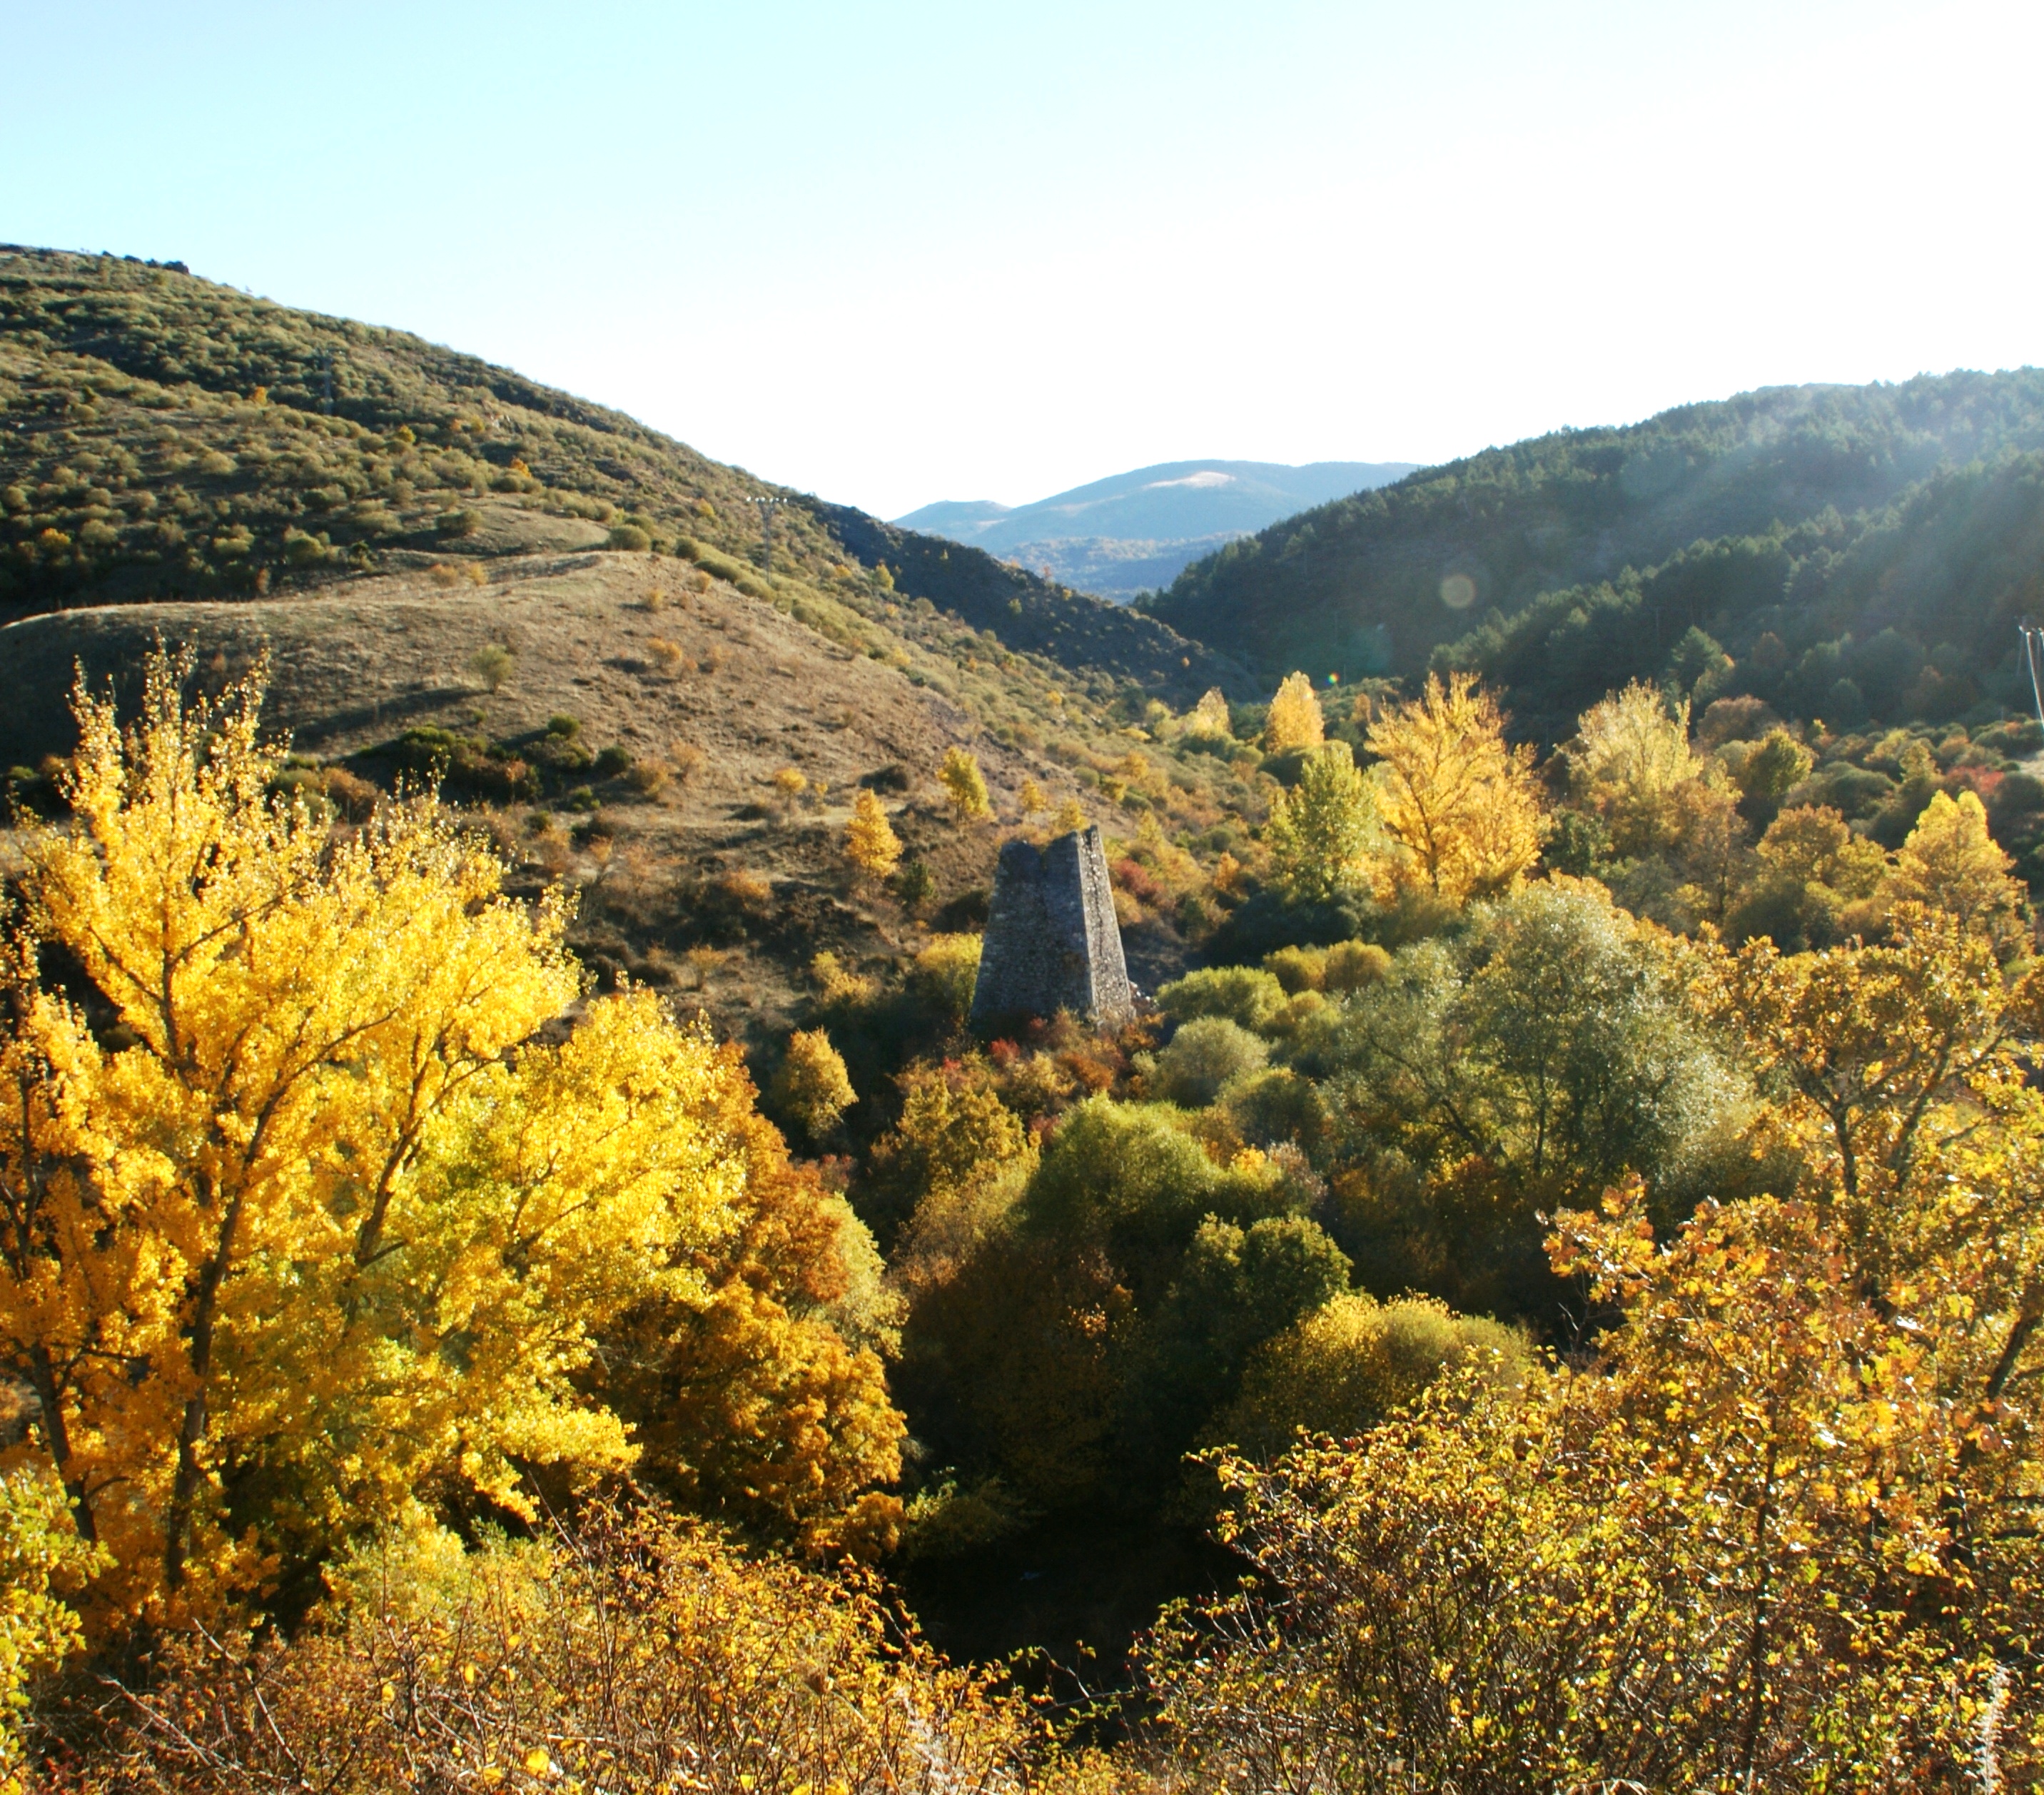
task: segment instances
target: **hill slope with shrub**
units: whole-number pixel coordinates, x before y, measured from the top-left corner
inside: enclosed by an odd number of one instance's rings
[[[1627,586],[1635,571],[1667,571],[1598,690],[1635,673],[1654,674],[1690,623],[1721,635],[1734,653],[1771,628],[1794,654],[1847,632],[1862,643],[1892,623],[1915,628],[1925,657],[1948,644],[1977,682],[2008,671],[2004,614],[2023,603],[2019,572],[2037,527],[2031,477],[2011,462],[2044,448],[2044,370],[1923,377],[1898,386],[1780,387],[1674,409],[1631,427],[1560,432],[1440,466],[1276,524],[1189,568],[1148,609],[1212,645],[1258,659],[1266,675],[1301,664],[1352,677],[1421,671],[1436,648],[1486,626],[1496,636],[1536,630],[1521,614],[1544,594]],[[1865,572],[1848,590],[1828,570],[1849,555]],[[1550,631],[1581,600],[1554,600]],[[1955,594],[1965,616],[1948,619]]]
[[[871,521],[717,463],[626,417],[405,333],[291,309],[194,276],[176,266],[0,246],[0,617],[90,603],[230,598],[313,588],[451,548],[489,553],[613,545],[680,554],[768,596],[786,578],[824,588],[861,585],[882,541],[900,556],[921,540],[901,532],[862,532]],[[1182,701],[1229,671],[1214,656],[1148,618],[1132,618],[961,545],[933,542],[893,590],[950,609],[1011,648],[1041,648],[1069,669],[1128,682]],[[763,537],[762,505],[771,508],[771,549]]]

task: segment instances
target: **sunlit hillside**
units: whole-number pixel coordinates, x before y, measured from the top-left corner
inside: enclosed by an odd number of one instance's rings
[[[1762,659],[1784,655],[1818,708],[1840,677],[1854,678],[1873,716],[1900,722],[1900,694],[1920,665],[1932,659],[1986,697],[2016,701],[2015,620],[2037,609],[2044,372],[1923,377],[1897,386],[1777,388],[1672,410],[1632,427],[1562,432],[1476,455],[1285,520],[1190,567],[1148,608],[1208,644],[1254,657],[1273,673],[1294,663],[1353,676],[1416,674],[1443,647],[1453,664],[1478,665],[1521,688],[1527,732],[1558,740],[1574,709],[1627,677],[1657,678],[1686,628],[1698,626],[1742,663],[1770,635]],[[1912,646],[1867,653],[1873,640],[1892,628]]]

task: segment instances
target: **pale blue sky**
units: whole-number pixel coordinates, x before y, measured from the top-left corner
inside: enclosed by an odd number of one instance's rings
[[[2044,9],[1973,0],[1570,3],[924,6],[40,6],[0,0],[9,79],[0,115],[0,240],[167,258],[283,302],[408,328],[626,409],[724,459],[889,516],[938,498],[1024,501],[1131,466],[1182,458],[1437,459],[1563,425],[1616,421],[1757,385],[2044,361],[2037,101]]]

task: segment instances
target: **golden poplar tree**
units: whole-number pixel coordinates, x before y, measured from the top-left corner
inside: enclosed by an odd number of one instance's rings
[[[993,813],[989,790],[975,756],[962,747],[954,746],[948,750],[938,775],[959,822],[984,819]]]
[[[1994,940],[2006,959],[2023,944],[2024,896],[2021,883],[2011,876],[2012,861],[1992,837],[1984,808],[1977,794],[1964,790],[1955,797],[1941,791],[1933,797],[1896,856],[1894,870],[1882,887],[1881,895],[1892,903],[1920,903],[1952,917],[1965,928]]]
[[[1076,797],[1067,795],[1059,805],[1051,825],[1051,832],[1054,837],[1082,831],[1088,826],[1088,820]]]
[[[790,1038],[786,1055],[774,1082],[774,1093],[787,1112],[794,1115],[813,1140],[828,1133],[844,1110],[857,1101],[845,1063],[824,1029],[794,1032]]]
[[[1431,675],[1420,698],[1396,707],[1371,727],[1367,746],[1381,763],[1375,770],[1379,813],[1384,827],[1403,851],[1403,860],[1392,863],[1396,879],[1455,905],[1507,888],[1538,860],[1546,823],[1529,748],[1512,748],[1504,740],[1504,718],[1493,696],[1477,687],[1473,675],[1451,672],[1446,681]]]
[[[1266,714],[1262,742],[1266,754],[1276,755],[1317,747],[1324,740],[1324,719],[1309,678],[1302,671],[1294,671],[1281,682]]]
[[[624,1422],[576,1388],[603,1329],[636,1305],[709,1301],[701,1257],[736,1224],[747,1167],[719,1114],[731,1076],[707,1035],[676,1028],[648,994],[599,1001],[564,1039],[539,1036],[583,991],[554,899],[528,909],[503,895],[498,863],[428,801],[388,807],[352,837],[336,840],[301,805],[266,795],[275,761],[258,745],[258,686],[244,682],[213,706],[181,700],[191,663],[156,656],[147,668],[141,721],[124,740],[110,702],[76,695],[82,744],[65,783],[76,826],[33,840],[0,992],[0,1351],[36,1392],[35,1429],[13,1457],[46,1461],[62,1482],[79,1533],[113,1555],[92,1612],[176,1616],[324,1554],[337,1539],[405,1516],[436,1490],[525,1509],[524,1467],[551,1466],[567,1476],[628,1466],[636,1454]],[[105,1003],[99,1028],[39,977],[39,959],[60,947]]]
[[[1217,686],[1208,689],[1185,720],[1185,733],[1193,736],[1226,740],[1232,737],[1230,710],[1224,694]]]
[[[862,788],[855,801],[853,815],[848,825],[844,849],[847,857],[858,871],[875,878],[884,878],[893,873],[901,861],[903,848],[875,793]]]

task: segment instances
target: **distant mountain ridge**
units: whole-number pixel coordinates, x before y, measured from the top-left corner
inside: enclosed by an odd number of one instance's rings
[[[1156,464],[1112,476],[1013,508],[993,501],[938,501],[894,521],[898,525],[970,544],[1101,596],[1125,602],[1141,591],[1167,585],[1185,566],[1230,540],[1314,505],[1389,483],[1416,470],[1413,463],[1331,461],[1298,465],[1212,459]]]

